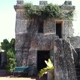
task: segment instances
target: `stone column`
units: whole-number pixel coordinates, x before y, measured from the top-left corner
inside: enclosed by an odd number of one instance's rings
[[[15,46],[16,56],[17,62],[17,66],[26,66],[27,64],[27,59],[29,47],[29,43],[28,45],[29,42],[27,42],[31,40],[29,40],[29,36],[27,32],[27,24],[26,13],[24,7],[23,3],[24,5],[24,0],[17,0],[17,3],[14,7],[14,8],[16,12],[16,18],[15,31]]]

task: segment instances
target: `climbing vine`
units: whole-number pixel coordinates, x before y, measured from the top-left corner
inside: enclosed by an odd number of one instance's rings
[[[64,18],[71,19],[73,18],[73,11],[70,11],[66,13],[63,13],[60,6],[58,5],[54,5],[50,3],[51,4],[47,4],[43,6],[34,6],[33,4],[29,3],[25,3],[24,6],[25,10],[26,8],[26,12],[27,18],[33,19],[32,18],[43,20],[50,18],[54,18],[55,20],[55,18],[62,19],[66,19]]]

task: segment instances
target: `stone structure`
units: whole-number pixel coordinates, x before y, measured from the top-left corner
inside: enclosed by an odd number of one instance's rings
[[[32,20],[33,21],[28,22],[25,11],[23,3],[25,2],[22,0],[17,0],[17,4],[14,6],[16,13],[16,22],[15,33],[16,39],[15,44],[16,56],[17,62],[17,66],[30,66],[31,71],[28,73],[31,75],[35,75],[38,71],[39,70],[45,66],[44,64],[44,60],[49,58],[54,62],[55,70],[55,80],[76,80],[75,68],[74,63],[74,58],[72,52],[72,48],[71,50],[70,45],[69,43],[70,39],[69,38],[73,36],[73,30],[72,21],[71,21],[67,19],[54,19],[56,20],[51,19],[45,20],[42,26],[43,26],[43,32],[41,28],[40,32],[41,30],[42,32],[43,33],[39,33],[39,26],[36,25],[37,22]],[[71,1],[67,1],[64,3],[65,4],[61,6],[63,13],[65,13],[65,14],[70,11],[74,11],[75,7],[76,6],[73,6]],[[48,3],[46,2],[40,2],[41,5]],[[52,56],[54,55],[54,57]],[[54,51],[54,54],[53,53]]]

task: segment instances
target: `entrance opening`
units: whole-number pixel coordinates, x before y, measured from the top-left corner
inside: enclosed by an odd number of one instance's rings
[[[62,38],[62,24],[60,23],[56,23],[56,35],[60,37],[58,38]]]
[[[50,51],[38,51],[37,54],[37,70],[40,71],[40,69],[44,68],[45,66],[46,68],[46,65],[44,61],[49,59],[50,57]]]
[[[38,33],[43,33],[43,22],[40,22],[38,28]]]

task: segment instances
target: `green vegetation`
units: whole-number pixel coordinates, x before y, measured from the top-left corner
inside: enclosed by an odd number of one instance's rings
[[[9,73],[13,72],[14,68],[16,64],[15,55],[15,48],[14,50],[15,43],[15,39],[11,39],[10,43],[7,39],[4,39],[2,43],[1,41],[1,49],[3,49],[6,56],[6,60],[7,58],[5,66],[8,73],[9,71]]]
[[[40,79],[45,73],[46,72],[48,72],[49,71],[53,77],[52,76],[52,80],[53,80],[54,74],[54,68],[53,64],[49,58],[47,62],[45,59],[45,62],[47,66],[45,68],[41,69],[39,74],[38,75]]]
[[[6,67],[6,71],[9,73],[13,72],[14,68],[16,64],[16,59],[14,57],[15,55],[12,49],[9,49],[6,54],[7,56],[7,62]]]
[[[49,18],[58,19],[56,18],[61,19],[72,19],[73,17],[73,11],[70,11],[67,13],[66,14],[62,12],[61,7],[58,5],[54,5],[50,3],[51,4],[47,4],[44,6],[34,6],[34,5],[30,3],[26,3],[25,2],[24,7],[26,10],[26,12],[27,18],[31,19],[44,20],[48,19]]]

